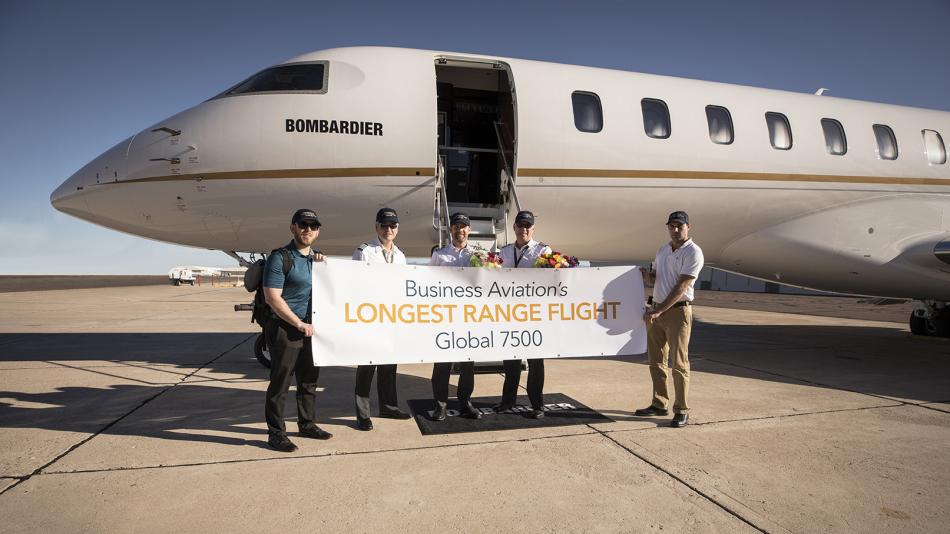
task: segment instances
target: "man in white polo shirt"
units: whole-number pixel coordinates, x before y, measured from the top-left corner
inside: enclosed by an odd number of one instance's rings
[[[660,248],[655,259],[653,273],[641,268],[645,280],[654,283],[652,308],[647,310],[643,317],[648,329],[648,350],[650,369],[653,386],[653,398],[650,406],[635,412],[637,416],[668,416],[669,395],[667,383],[669,374],[668,362],[672,359],[674,388],[676,397],[673,407],[675,413],[671,426],[678,429],[688,423],[688,410],[689,371],[688,348],[692,323],[692,313],[691,304],[694,298],[694,284],[704,264],[703,251],[689,237],[689,217],[685,211],[677,211],[670,214],[667,225],[671,241]]]

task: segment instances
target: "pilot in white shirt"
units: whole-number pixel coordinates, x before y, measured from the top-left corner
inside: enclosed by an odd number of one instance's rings
[[[534,240],[535,220],[534,214],[529,211],[520,211],[516,216],[513,225],[516,241],[501,248],[502,267],[511,268],[533,268],[538,257],[543,254],[552,252],[551,248],[545,244]],[[544,359],[528,359],[529,371],[527,386],[528,394],[532,409],[527,415],[532,418],[540,418],[544,416],[543,405]],[[521,360],[504,360],[505,378],[501,402],[495,408],[495,412],[503,412],[515,407],[521,372]]]
[[[357,425],[358,430],[368,431],[374,429],[370,414],[370,391],[374,375],[378,367],[377,388],[380,406],[379,416],[384,418],[399,419],[408,419],[412,416],[399,409],[395,383],[397,367],[394,363],[385,365],[358,365],[356,373],[355,389],[356,403]],[[382,208],[377,212],[375,226],[377,237],[359,246],[354,253],[352,259],[367,262],[397,264],[406,265],[406,257],[394,242],[398,232],[398,216],[395,210],[388,208]]]
[[[467,242],[470,231],[470,219],[465,213],[453,213],[450,218],[452,243],[434,251],[430,259],[429,266],[446,266],[469,267],[473,249]],[[454,363],[459,372],[457,392],[461,415],[473,419],[481,419],[481,413],[471,404],[471,398],[474,388],[474,361]],[[431,416],[433,421],[443,421],[446,417],[446,408],[450,373],[453,364],[449,362],[434,363],[431,381],[436,407]]]

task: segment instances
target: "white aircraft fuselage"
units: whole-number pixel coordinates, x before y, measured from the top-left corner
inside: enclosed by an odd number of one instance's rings
[[[456,206],[477,208],[493,198],[511,218],[515,208],[505,183],[476,184],[487,175],[495,180],[508,159],[521,206],[537,214],[537,237],[557,249],[595,262],[649,261],[668,238],[663,224],[672,210],[689,212],[692,236],[702,247],[709,265],[763,279],[829,291],[950,302],[950,168],[943,139],[950,134],[950,113],[724,84],[542,62],[420,50],[358,47],[318,51],[295,58],[282,65],[324,65],[324,85],[318,90],[253,90],[215,97],[149,127],[114,146],[66,180],[50,197],[56,209],[96,224],[161,241],[227,251],[266,252],[287,242],[289,218],[298,207],[315,208],[324,226],[317,244],[325,253],[347,255],[373,234],[373,216],[381,205],[396,208],[400,218],[399,246],[409,255],[426,256],[440,237],[434,219],[441,155],[455,188]],[[644,124],[645,98],[663,102],[671,118],[667,127]],[[712,133],[708,105],[727,109],[734,138]],[[847,151],[827,140],[821,119],[833,119],[844,129]],[[791,148],[780,131],[771,135],[766,113],[783,114],[791,128]],[[485,144],[486,118],[494,114],[503,131],[494,152]],[[572,108],[573,94],[600,104],[601,122],[590,108]],[[875,124],[892,130],[897,150],[875,134]],[[497,227],[511,237],[509,219]]]

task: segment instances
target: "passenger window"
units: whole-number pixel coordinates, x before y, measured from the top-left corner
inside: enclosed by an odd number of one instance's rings
[[[652,138],[665,139],[670,137],[671,133],[671,128],[669,112],[667,106],[663,101],[654,99],[642,99],[641,104],[645,134]]]
[[[789,150],[792,146],[792,133],[789,122],[786,116],[780,113],[772,112],[767,112],[765,116],[768,128],[771,146],[776,149],[783,150]]]
[[[572,93],[572,101],[575,127],[581,132],[596,133],[601,131],[603,127],[603,117],[601,103],[598,96],[595,93],[576,91]]]
[[[933,130],[922,130],[923,138],[929,164],[945,164],[947,160],[946,147],[940,134]]]
[[[726,108],[719,106],[714,106],[710,105],[705,107],[709,133],[711,141],[717,144],[731,144],[734,139],[734,131],[730,113]]]
[[[826,149],[830,155],[844,155],[847,151],[847,144],[844,130],[839,121],[833,119],[824,118],[820,121],[824,134]]]
[[[281,65],[263,70],[214,98],[247,94],[272,93],[325,93],[328,71],[326,62],[317,62],[315,63],[300,63]]]
[[[898,147],[895,136],[891,128],[885,125],[875,124],[873,129],[877,144],[878,152],[878,158],[886,160],[896,160],[898,156]]]

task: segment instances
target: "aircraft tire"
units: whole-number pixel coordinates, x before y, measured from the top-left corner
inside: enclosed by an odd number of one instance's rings
[[[918,317],[912,314],[909,321],[910,329],[912,333],[916,335],[942,337],[950,338],[950,308],[945,308],[940,314],[931,319],[926,319],[922,317]]]
[[[257,336],[254,345],[254,354],[259,363],[266,368],[271,368],[271,360],[269,350],[265,342],[263,332]]]

